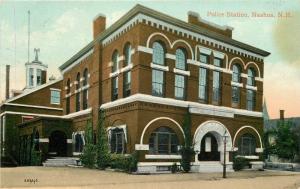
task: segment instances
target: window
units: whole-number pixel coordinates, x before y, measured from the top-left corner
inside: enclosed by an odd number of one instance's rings
[[[117,99],[118,99],[118,77],[114,77],[113,79],[112,77],[112,101],[113,101]]]
[[[113,72],[117,71],[119,67],[118,62],[118,55],[119,57],[118,52],[119,51],[115,50],[112,56],[112,64],[113,62],[112,72]]]
[[[178,152],[178,140],[177,136],[173,130],[167,127],[160,127],[157,129],[152,133],[151,134],[149,141],[149,150],[150,154],[177,154]]]
[[[157,96],[163,97],[164,95],[164,72],[162,71],[157,70],[153,69],[152,72],[152,95]]]
[[[200,53],[200,62],[202,63],[209,64],[209,55],[205,55],[207,54]]]
[[[123,89],[123,96],[126,97],[130,96],[131,92],[131,71],[126,72],[124,73],[124,77],[123,82],[124,80]]]
[[[76,111],[80,111],[80,73],[77,73],[76,82]]]
[[[240,83],[241,79],[241,68],[238,64],[234,64],[233,67],[232,81],[235,82]]]
[[[163,46],[158,42],[154,42],[153,45],[153,51],[152,62],[155,64],[164,65],[165,63],[165,54]]]
[[[212,97],[213,102],[217,103],[218,105],[220,102],[221,93],[220,82],[221,78],[220,76],[220,72],[216,71],[214,71],[213,74],[213,99]]]
[[[242,135],[242,137],[240,138],[238,151],[239,155],[247,156],[251,155],[255,155],[255,151],[256,147],[255,137],[251,134],[247,134],[249,133]]]
[[[218,67],[222,67],[222,64],[223,60],[219,58],[214,58],[214,65]]]
[[[109,131],[111,132],[110,141],[110,145],[111,153],[115,153],[120,154],[126,153],[125,142],[125,137],[124,130],[120,128],[116,128]]]
[[[199,96],[199,100],[206,102],[207,102],[207,81],[208,83],[207,74],[207,69],[203,68],[199,68],[199,92],[198,90]]]
[[[66,101],[66,114],[69,114],[70,112],[70,96],[67,96]],[[69,95],[71,90],[70,81],[70,79],[68,79],[67,82],[67,95]]]
[[[185,97],[185,77],[181,75],[175,75],[175,98],[180,99],[184,99]]]
[[[251,68],[249,68],[248,71],[247,85],[254,86],[255,84],[255,71]]]
[[[87,109],[88,105],[88,87],[87,89],[88,81],[88,71],[87,67],[84,71],[83,78],[84,76],[83,85],[84,88],[83,93],[83,110]]]
[[[58,90],[52,90],[51,88],[51,101],[50,99],[51,103],[52,104],[60,104],[60,91]]]
[[[31,68],[29,70],[29,85],[32,86],[34,85],[34,72],[33,74],[34,70],[35,69]]]
[[[255,91],[251,90],[247,90],[247,110],[253,111],[255,107]]]
[[[84,141],[83,140],[83,135],[78,133],[75,135],[75,150],[73,151],[78,152],[82,152],[83,150]]]
[[[42,76],[42,70],[41,69],[37,69],[37,85],[41,85],[42,81],[41,82]]]
[[[131,46],[128,42],[125,46],[124,53],[125,57],[124,66],[126,66],[130,64],[131,64]]]
[[[239,87],[233,86],[232,89],[232,105],[235,106],[239,105],[240,101],[240,91]]]
[[[181,49],[177,49],[176,52],[176,68],[178,69],[185,70],[186,68],[186,57],[185,52]]]

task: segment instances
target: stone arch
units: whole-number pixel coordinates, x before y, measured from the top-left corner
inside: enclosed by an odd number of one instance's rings
[[[241,71],[244,72],[246,65],[244,61],[239,57],[235,57],[231,59],[229,63],[228,69],[231,70],[232,70],[233,63],[238,63],[242,65],[240,65],[242,69]],[[236,61],[237,60],[239,61]]]
[[[261,77],[261,73],[259,68],[257,64],[254,62],[249,62],[245,65],[244,69],[247,70],[249,67],[254,68],[257,73],[256,77]],[[253,65],[255,66],[250,66]]]
[[[186,57],[191,59],[194,60],[194,54],[192,48],[190,44],[184,40],[180,39],[178,39],[174,41],[171,46],[173,49],[175,46],[175,50],[174,48],[175,51],[177,47],[180,48],[180,47],[185,49],[186,52],[188,56]]]
[[[147,47],[151,47],[151,46],[153,42],[158,40],[158,41],[160,40],[164,42],[165,44],[164,43],[165,47],[165,50],[169,49],[166,47],[172,48],[172,45],[168,37],[164,34],[159,32],[154,32],[156,33],[153,33],[148,37],[147,42]],[[156,37],[154,36],[161,36],[156,39],[152,40],[152,38]]]
[[[193,140],[194,142],[194,149],[195,151],[200,150],[201,145],[201,141],[205,134],[209,133],[209,132],[213,134],[216,137],[220,151],[222,150],[223,143],[222,141],[222,137],[226,131],[228,137],[227,140],[227,146],[226,144],[227,149],[232,149],[232,138],[230,133],[226,127],[220,122],[213,120],[209,121],[207,121],[203,123],[196,129]]]
[[[165,120],[169,121],[173,123],[173,126],[174,124],[176,128],[172,127],[171,127],[178,135],[178,129],[182,134],[182,138],[186,137],[184,135],[184,134],[183,130],[178,122],[177,123],[174,119],[167,117],[158,117],[154,119],[153,119],[147,123],[147,124],[144,128],[142,132],[140,140],[140,144],[144,144],[143,143],[145,136],[146,131],[150,131],[149,133],[159,127],[153,127],[151,130],[150,127],[152,124],[161,120]],[[164,125],[162,126],[167,126],[168,128],[168,125]],[[180,138],[180,136],[177,137]],[[176,131],[177,129],[177,133]]]
[[[233,140],[233,142],[234,148],[237,144],[237,137],[239,133],[243,130],[248,128],[249,129],[253,130],[256,135],[257,136],[259,140],[260,148],[262,148],[262,141],[261,137],[259,133],[254,127],[250,126],[244,126],[240,128],[239,128],[235,134]]]

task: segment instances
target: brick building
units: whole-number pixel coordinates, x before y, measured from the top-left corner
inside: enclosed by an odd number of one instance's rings
[[[49,147],[43,147],[43,154],[70,155],[77,155],[81,153],[84,142],[84,131],[88,120],[92,121],[95,130],[100,108],[104,110],[107,122],[108,135],[111,152],[127,154],[136,151],[140,151],[138,170],[152,172],[168,170],[170,165],[180,161],[181,157],[178,152],[185,138],[182,127],[183,121],[187,111],[191,114],[191,126],[194,148],[196,154],[193,160],[192,170],[196,172],[218,169],[225,153],[229,169],[233,154],[236,153],[257,162],[263,150],[262,141],[263,126],[262,107],[264,64],[264,58],[271,53],[232,39],[232,28],[227,26],[220,26],[201,19],[197,13],[188,12],[188,22],[183,21],[140,5],[137,5],[107,29],[105,25],[106,19],[104,15],[97,16],[93,22],[93,33],[94,39],[66,62],[59,67],[62,74],[60,93],[60,101],[61,115],[40,117],[18,125],[21,139],[30,136],[36,139],[34,132],[38,134],[39,143]],[[223,151],[223,135],[227,136],[227,151]],[[64,148],[55,148],[54,139],[63,143]],[[3,110],[2,117],[7,115]]]

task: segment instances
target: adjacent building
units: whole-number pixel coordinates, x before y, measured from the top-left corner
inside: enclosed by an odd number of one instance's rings
[[[225,153],[229,169],[234,155],[244,156],[257,164],[263,151],[262,137],[263,131],[263,115],[262,111],[264,64],[264,59],[271,53],[232,39],[233,28],[226,26],[220,26],[202,19],[197,13],[189,12],[187,22],[175,18],[140,5],[137,5],[107,29],[105,15],[98,15],[93,22],[93,33],[94,39],[60,67],[62,78],[51,83],[42,85],[28,92],[7,101],[1,106],[2,129],[9,127],[18,127],[19,146],[30,145],[28,141],[38,141],[44,158],[51,156],[76,156],[81,153],[84,146],[84,131],[88,121],[92,122],[95,134],[100,109],[104,109],[111,153],[129,154],[139,150],[138,170],[146,172],[169,171],[173,162],[179,162],[181,158],[179,150],[185,138],[182,126],[187,110],[191,115],[191,126],[195,155],[192,168],[195,172],[219,170]],[[23,111],[22,116],[32,116],[36,118],[25,122],[20,121],[8,126],[8,118],[15,115],[25,106],[35,112]],[[226,153],[224,151],[224,135],[227,139]],[[13,104],[17,104],[14,110],[7,110]],[[52,104],[51,99],[55,96],[56,103]],[[3,134],[2,141],[8,141]],[[58,91],[52,97],[52,91]],[[46,91],[48,95],[41,92]]]

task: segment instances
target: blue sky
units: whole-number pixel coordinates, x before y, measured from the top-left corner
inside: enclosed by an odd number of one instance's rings
[[[106,15],[107,19],[107,25],[109,26],[138,3],[186,21],[188,11],[198,12],[203,19],[222,25],[228,25],[234,27],[233,38],[268,51],[272,53],[269,57],[265,59],[265,75],[264,88],[269,110],[271,117],[278,117],[278,113],[279,109],[286,109],[288,116],[300,116],[300,91],[300,58],[299,47],[300,35],[295,34],[300,31],[299,18],[300,20],[300,1],[275,0],[263,1],[248,0],[234,1],[230,0],[220,1],[213,0],[207,1],[113,1],[79,1],[75,2],[69,1],[44,2],[40,1],[26,1],[20,2],[0,0],[0,97],[0,101],[4,98],[5,78],[5,64],[11,64],[11,87],[17,89],[22,89],[25,85],[25,67],[24,65],[27,60],[27,11],[31,10],[31,61],[34,57],[33,52],[33,48],[40,48],[40,60],[49,65],[48,76],[52,75],[59,77],[58,67],[78,51],[85,45],[92,40],[92,20],[97,14],[102,13]],[[276,16],[278,12],[291,12],[292,18],[254,18],[250,16],[249,18],[229,17],[212,17],[207,15],[208,11],[215,12],[238,12],[251,14],[253,12],[264,13],[272,13]],[[291,31],[296,32],[291,36]]]

